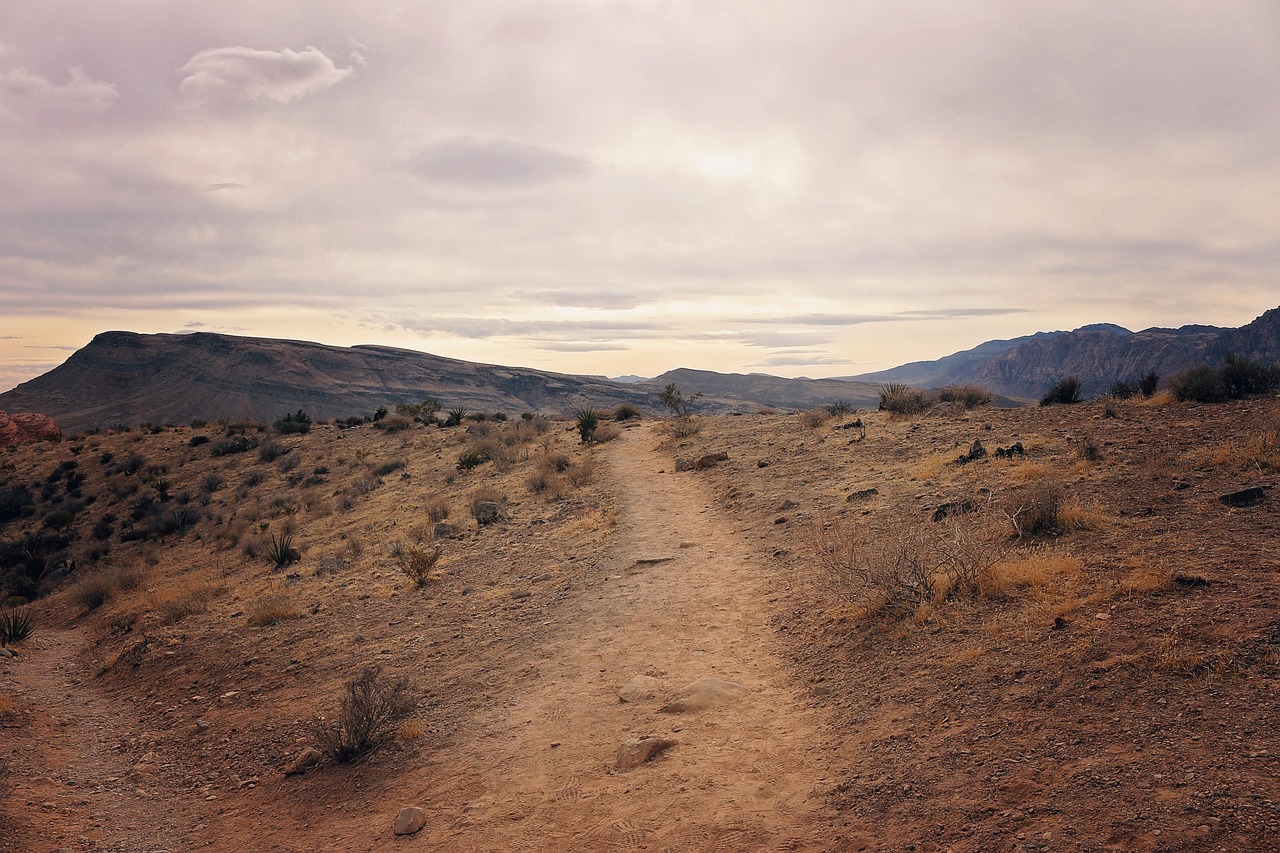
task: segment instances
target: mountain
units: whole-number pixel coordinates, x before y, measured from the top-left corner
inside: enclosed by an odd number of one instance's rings
[[[659,389],[670,383],[675,383],[687,399],[693,394],[700,393],[713,400],[723,400],[789,409],[805,409],[842,401],[856,408],[877,408],[879,404],[879,385],[868,382],[859,382],[834,379],[789,379],[763,374],[739,374],[680,368],[665,373],[649,381],[650,386]]]
[[[1036,399],[1060,378],[1070,375],[1081,377],[1085,396],[1103,393],[1117,380],[1133,380],[1152,370],[1167,378],[1200,364],[1215,363],[1232,353],[1268,362],[1280,361],[1280,308],[1270,310],[1247,325],[1236,330],[1204,325],[1187,325],[1177,329],[1155,328],[1134,332],[1112,324],[1094,324],[1071,331],[1044,332],[1009,340],[990,341],[934,361],[915,362],[883,371],[847,377],[852,382],[897,382],[920,387],[973,383],[1015,398]]]
[[[418,402],[432,396],[446,406],[478,411],[518,413],[531,410],[564,413],[587,407],[608,408],[624,403],[653,411],[657,397],[650,387],[618,385],[605,379],[565,375],[524,368],[479,364],[413,351],[381,346],[338,347],[315,343],[203,333],[146,335],[114,330],[100,334],[57,368],[0,395],[0,410],[45,412],[69,433],[116,423],[185,423],[194,419],[247,418],[269,421],[301,408],[317,419],[370,414],[379,406]]]

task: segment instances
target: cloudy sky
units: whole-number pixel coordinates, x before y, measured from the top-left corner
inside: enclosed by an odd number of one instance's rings
[[[652,375],[676,366],[814,376],[848,375],[943,355],[991,339],[1108,320],[1135,328],[1198,322],[1237,326],[1280,301],[1280,4],[1224,0],[901,1],[441,0],[426,2],[87,0],[4,0],[0,5],[0,391],[51,368],[101,330],[216,331],[347,344],[382,343],[475,360],[581,373]]]

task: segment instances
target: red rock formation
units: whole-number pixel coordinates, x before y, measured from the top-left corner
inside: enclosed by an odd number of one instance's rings
[[[56,423],[47,416],[35,413],[21,413],[10,416],[0,410],[0,448],[33,441],[60,439],[62,434]]]

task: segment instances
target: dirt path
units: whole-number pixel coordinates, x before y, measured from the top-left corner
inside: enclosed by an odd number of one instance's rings
[[[79,654],[86,644],[85,630],[43,630],[23,646],[24,657],[20,664],[0,660],[0,694],[13,696],[15,714],[21,718],[20,737],[12,739],[0,728],[1,754],[10,759],[10,788],[5,809],[13,834],[0,832],[0,850],[115,851],[122,853],[161,853],[177,849],[179,829],[186,830],[175,806],[172,788],[163,780],[167,770],[151,756],[138,757],[138,732],[122,736],[135,722],[126,708],[97,690],[85,689],[93,681]],[[11,848],[6,838],[26,839]]]
[[[447,825],[429,825],[422,835],[451,849],[632,850],[832,849],[817,790],[824,786],[819,718],[806,704],[775,652],[767,618],[770,582],[729,524],[712,509],[696,474],[674,474],[670,458],[655,451],[656,435],[650,427],[631,431],[608,448],[605,476],[614,484],[621,509],[614,567],[604,582],[585,590],[528,660],[537,672],[458,746],[439,756],[442,769],[457,773],[449,803],[436,796],[432,809],[461,815]],[[696,713],[664,714],[658,710],[671,693],[704,676],[744,684],[751,694],[733,704]],[[625,773],[614,768],[616,750],[626,739],[647,734],[675,738],[677,745],[655,760]],[[662,681],[656,699],[621,703],[617,691],[633,676],[648,674]]]

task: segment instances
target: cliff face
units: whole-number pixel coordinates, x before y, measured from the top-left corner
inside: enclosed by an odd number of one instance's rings
[[[998,393],[1024,399],[1038,399],[1055,381],[1072,374],[1082,379],[1085,396],[1103,393],[1117,380],[1134,380],[1152,370],[1167,378],[1201,364],[1218,362],[1231,353],[1272,363],[1280,360],[1280,308],[1270,310],[1239,330],[1192,324],[1178,329],[1155,328],[1134,332],[1112,325],[1087,326],[1070,332],[1048,332],[1006,341],[995,341],[931,362],[918,362],[872,374],[849,378],[863,381],[902,382],[920,387],[972,383],[982,385]]]
[[[472,411],[519,413],[530,410],[564,413],[587,407],[606,408],[626,403],[650,410],[656,399],[650,389],[619,385],[603,379],[473,363],[388,347],[362,346],[347,348],[311,343],[202,333],[187,335],[105,332],[53,370],[0,396],[0,407],[12,410],[32,409],[48,413],[70,431],[121,423],[186,423],[193,419],[244,418],[271,420],[301,408],[318,419],[370,414],[379,406],[437,398],[447,407],[462,407]]]
[[[61,431],[56,423],[46,415],[35,413],[18,413],[11,416],[0,410],[0,447],[9,447],[27,442],[45,440],[61,438]]]

